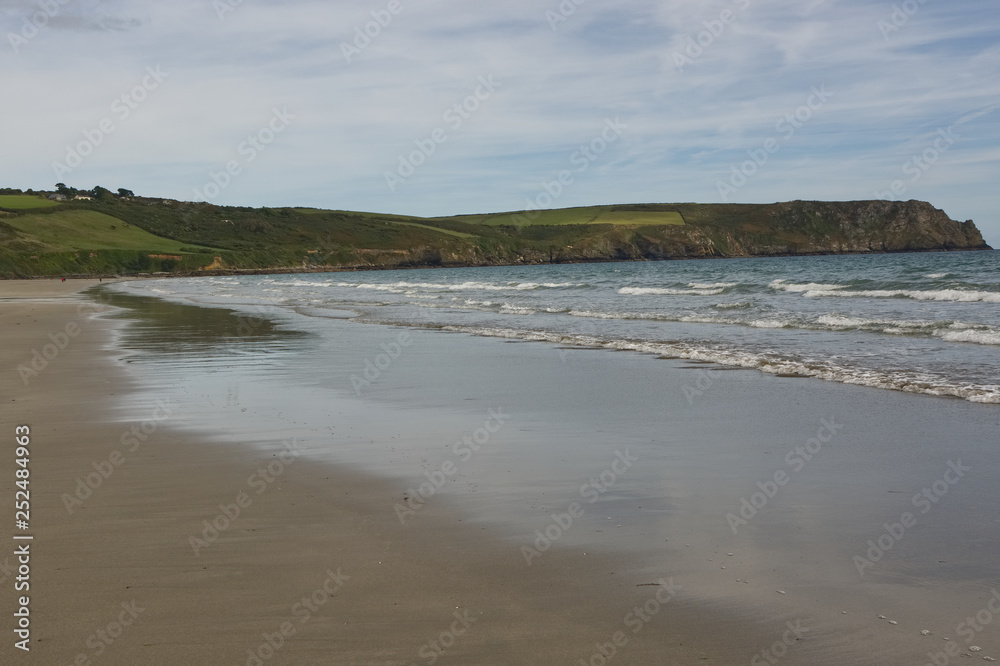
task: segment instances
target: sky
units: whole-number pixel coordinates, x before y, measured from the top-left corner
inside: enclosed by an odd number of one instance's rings
[[[908,0],[894,3],[853,0],[506,0],[502,2],[382,0],[360,2],[273,0],[0,0],[0,79],[3,98],[0,132],[0,186],[51,190],[58,181],[77,188],[127,188],[140,195],[231,205],[302,206],[429,216],[620,203],[899,199],[927,200],[956,220],[974,219],[989,243],[1000,248],[1000,9],[995,0]]]

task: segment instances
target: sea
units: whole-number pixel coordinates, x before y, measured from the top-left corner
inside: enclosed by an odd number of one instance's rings
[[[291,443],[304,453],[299,464],[326,464],[386,481],[394,490],[370,510],[396,516],[402,529],[419,529],[428,511],[445,511],[526,566],[544,566],[549,548],[572,548],[616,562],[609,575],[636,583],[670,576],[684,586],[685,599],[742,616],[768,646],[790,621],[806,618],[813,632],[782,663],[922,664],[999,590],[1000,515],[996,511],[1000,481],[1000,252],[961,252],[488,267],[131,280],[102,285],[94,295],[115,306],[114,356],[133,379],[131,388],[115,397],[121,422],[142,422],[164,402],[172,407],[168,429],[191,432],[196,442],[244,445],[265,461]],[[972,653],[1000,658],[1000,642],[992,628],[962,641]],[[219,487],[220,502],[241,488]]]
[[[131,295],[149,295],[260,312],[280,311],[314,319],[342,318],[347,310],[357,322],[440,329],[490,337],[550,342],[560,345],[644,352],[663,357],[755,369],[762,372],[964,399],[972,402],[1000,404],[1000,253],[994,251],[824,256],[429,269],[146,280],[125,283],[117,288]]]

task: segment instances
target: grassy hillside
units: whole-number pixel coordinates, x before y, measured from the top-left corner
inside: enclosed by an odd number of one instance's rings
[[[58,206],[58,202],[52,201],[45,198],[33,195],[0,195],[0,209],[15,210],[25,210],[39,208],[48,208]]]
[[[229,207],[146,198],[122,198],[108,194],[92,201],[70,201],[59,204],[27,195],[0,196],[0,276],[174,272],[356,269],[454,265],[483,265],[532,263],[890,251],[986,247],[973,223],[957,223],[928,204],[917,202],[794,202],[774,204],[640,204],[499,213],[431,218],[308,208],[265,208]]]
[[[45,214],[32,214],[14,217],[5,220],[6,224],[27,236],[32,237],[44,246],[40,250],[46,252],[67,252],[79,250],[141,250],[158,253],[213,252],[215,248],[192,248],[176,241],[157,236],[112,216],[92,210],[65,209]]]
[[[623,226],[641,226],[680,225],[684,224],[684,217],[672,206],[648,205],[578,207],[574,208],[479,215],[465,215],[451,218],[468,223],[495,226],[577,225],[605,224]]]
[[[111,215],[86,208],[84,203],[70,202],[63,205],[37,198],[43,205],[39,207],[26,207],[0,218],[0,276],[11,277],[18,276],[79,274],[102,274],[197,270],[211,263],[220,250],[195,244],[187,244],[159,236]],[[4,204],[9,203],[5,194],[0,200]]]

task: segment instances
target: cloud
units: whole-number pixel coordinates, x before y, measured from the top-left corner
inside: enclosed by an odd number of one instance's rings
[[[718,184],[770,137],[782,138],[781,147],[734,196],[743,201],[870,198],[904,175],[901,168],[937,129],[957,125],[961,139],[915,182],[907,181],[907,197],[926,199],[958,219],[975,218],[995,245],[1000,239],[995,201],[1000,135],[995,99],[1000,98],[1000,26],[993,2],[923,3],[913,13],[893,16],[893,6],[850,0],[721,0],[717,2],[621,0],[613,7],[586,1],[566,15],[565,3],[522,0],[477,5],[451,0],[401,1],[393,15],[389,2],[225,1],[230,11],[219,12],[214,2],[72,2],[20,50],[0,53],[7,88],[19,91],[19,104],[5,115],[5,155],[0,180],[12,186],[41,187],[55,182],[51,164],[110,112],[112,103],[141,82],[145,67],[159,65],[170,74],[65,181],[82,186],[98,183],[186,199],[228,160],[240,159],[239,145],[266,123],[274,108],[288,108],[297,119],[220,194],[219,202],[258,205],[295,204],[430,215],[520,208],[569,162],[576,149],[594,138],[607,118],[619,117],[629,128],[552,205],[564,206],[631,201],[720,200]],[[448,129],[447,140],[394,192],[386,186],[385,175],[437,128]],[[453,130],[444,115],[475,91],[479,77],[491,75],[503,85]],[[832,94],[786,139],[779,122],[807,104],[814,86]],[[3,33],[17,32],[36,2],[0,3]]]

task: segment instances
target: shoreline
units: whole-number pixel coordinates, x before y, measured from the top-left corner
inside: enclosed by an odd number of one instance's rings
[[[111,324],[105,319],[88,319],[59,356],[24,388],[10,369],[0,380],[5,394],[16,396],[13,420],[31,426],[33,498],[31,663],[64,663],[100,657],[119,663],[256,663],[246,650],[275,654],[267,663],[325,664],[334,663],[431,663],[434,642],[454,629],[453,646],[441,655],[459,663],[548,663],[586,658],[597,643],[610,641],[633,606],[650,600],[649,577],[625,581],[607,575],[623,563],[566,548],[551,551],[540,566],[526,567],[515,549],[497,549],[486,528],[470,525],[443,500],[423,509],[413,528],[400,528],[390,507],[398,500],[398,485],[304,458],[277,468],[276,456],[174,430],[155,402],[147,407],[152,431],[135,451],[129,433],[144,421],[120,421],[109,408],[114,397],[133,388],[106,347]],[[705,626],[706,611],[691,607],[680,594],[664,606],[656,627],[628,642],[627,662],[671,658],[677,663],[726,663],[741,647],[718,648],[717,631]],[[60,282],[18,301],[0,303],[6,319],[17,323],[3,330],[10,368],[14,353],[35,347],[73,319],[81,302]],[[94,487],[70,514],[65,498],[89,475]],[[282,470],[260,495],[252,478],[264,464]],[[190,540],[195,535],[209,543],[195,555]],[[222,529],[214,540],[205,528],[205,519]],[[6,474],[0,492],[12,497],[13,485]],[[742,647],[752,645],[749,632],[742,632]],[[1,603],[13,613],[11,593]],[[13,653],[9,641],[0,654]]]
[[[584,526],[526,567],[522,546],[550,512],[567,510],[566,479],[542,472],[540,506],[531,506],[530,527],[503,529],[501,507],[455,495],[437,498],[401,527],[395,510],[414,480],[391,474],[393,461],[379,456],[374,467],[282,452],[281,436],[220,442],[216,426],[196,430],[157,416],[171,381],[157,372],[138,395],[106,337],[122,320],[94,319],[24,398],[35,403],[17,413],[43,417],[54,434],[35,433],[46,445],[44,498],[49,525],[37,530],[39,564],[39,591],[37,616],[44,648],[58,647],[60,662],[97,652],[86,643],[115,614],[134,598],[144,614],[107,652],[125,663],[274,663],[431,664],[432,643],[443,635],[454,645],[438,656],[441,663],[600,663],[602,644],[616,650],[616,663],[747,663],[799,620],[809,629],[789,643],[782,664],[868,664],[874,659],[918,658],[951,632],[948,619],[981,606],[969,584],[935,593],[935,608],[928,607],[926,591],[948,582],[931,574],[924,584],[896,586],[899,571],[882,564],[871,582],[828,575],[843,566],[834,534],[799,542],[798,531],[820,521],[824,487],[850,477],[852,457],[839,439],[808,472],[820,486],[789,489],[737,539],[716,524],[745,484],[732,484],[725,467],[692,488],[684,479],[701,465],[717,466],[736,450],[754,479],[773,465],[756,455],[771,453],[777,442],[729,450],[719,438],[764,407],[780,427],[764,429],[794,445],[796,424],[816,409],[847,415],[868,396],[911,413],[916,402],[863,387],[817,386],[808,392],[820,401],[784,406],[781,396],[799,391],[794,380],[735,373],[713,387],[712,398],[656,424],[674,442],[692,441],[694,449],[644,450],[667,495],[645,493],[628,478],[620,496],[583,521],[617,515],[623,529],[601,537]],[[27,350],[64,324],[76,307],[73,284],[24,283],[33,293],[27,301],[0,300],[0,313],[35,310],[33,338],[16,337],[5,348]],[[825,520],[851,517],[857,537],[878,525],[893,498],[880,482]],[[503,364],[538,365],[549,345],[510,348],[490,338],[474,338],[465,351],[503,349]],[[61,499],[81,478],[107,470],[117,449],[126,458],[71,515]],[[334,339],[354,352],[359,338],[374,346],[377,327],[344,322]],[[611,367],[623,359],[575,349],[568,368]],[[658,366],[636,359],[628,380],[665,388]],[[427,332],[429,360],[457,347],[453,337]],[[184,306],[201,327],[227,307]],[[513,450],[503,465],[544,466],[544,458]],[[124,450],[143,418],[153,430],[135,452]],[[368,425],[356,437],[391,448],[391,437]],[[296,409],[268,428],[291,428],[295,415],[308,413],[310,403],[290,401]],[[934,543],[936,524],[928,523],[905,544]],[[426,436],[426,415],[404,423],[414,441]],[[269,649],[265,634],[281,644],[272,658],[250,657],[246,650]],[[328,402],[327,419],[342,432],[351,423]],[[157,317],[183,317],[179,310],[152,306]],[[885,611],[902,622],[898,629],[874,618]],[[897,564],[928,566],[931,549],[924,556]],[[313,591],[324,604],[295,606]],[[220,422],[244,434],[248,428],[226,416]],[[134,394],[127,409],[111,403],[125,393]],[[651,552],[639,529],[661,539]],[[653,514],[632,513],[630,495]],[[925,625],[933,630],[935,642],[914,633]],[[715,404],[737,409],[720,421]],[[588,441],[572,428],[566,434],[574,444]],[[692,379],[670,368],[671,383]],[[252,408],[251,395],[242,395],[238,403]],[[643,606],[657,611],[639,622]],[[636,519],[645,515],[656,519],[643,527]],[[833,463],[834,477],[818,474]],[[18,376],[6,372],[2,389]],[[762,440],[744,433],[746,446]]]

